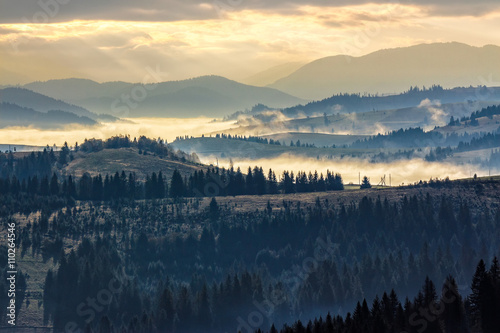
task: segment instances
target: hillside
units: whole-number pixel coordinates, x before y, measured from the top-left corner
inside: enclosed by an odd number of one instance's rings
[[[324,148],[288,146],[290,142],[286,142],[287,146],[281,145],[265,144],[232,139],[209,137],[201,137],[174,141],[171,145],[177,149],[190,153],[196,153],[200,158],[204,158],[211,163],[216,164],[216,158],[228,159],[232,158],[245,159],[262,159],[279,157],[284,154],[290,154],[295,156],[312,157],[312,158],[333,156],[339,158],[345,156],[359,157],[368,154],[373,154],[381,151],[377,149]]]
[[[484,102],[494,104],[500,100],[500,87],[476,87],[444,89],[440,86],[433,86],[427,89],[413,88],[403,93],[399,94],[382,96],[376,95],[344,94],[337,95],[318,101],[311,102],[305,105],[299,105],[284,109],[283,112],[287,117],[296,117],[301,115],[330,114],[334,113],[365,112],[375,110],[400,109],[401,108],[416,107],[426,102],[430,101],[441,104],[462,104],[471,111],[475,108],[479,108]]]
[[[44,129],[54,129],[61,128],[65,125],[79,125],[90,126],[98,124],[95,120],[85,116],[79,116],[67,111],[51,110],[44,112],[39,112],[32,109],[23,107],[13,104],[2,102],[0,105],[0,128],[13,127],[30,127]]]
[[[304,63],[298,62],[291,62],[271,67],[265,70],[257,73],[243,80],[242,79],[242,83],[256,86],[266,86],[271,84],[282,78],[287,76],[291,74],[297,70],[304,65]]]
[[[448,125],[440,127],[435,129],[435,131],[444,134],[442,135],[447,135],[455,133],[460,135],[466,133],[489,133],[497,131],[500,126],[500,115],[495,115],[490,118],[488,117],[483,117],[477,118],[477,125],[471,125],[467,122],[456,125]]]
[[[272,117],[263,117],[259,115],[240,119],[236,125],[240,126],[223,131],[228,134],[264,136],[279,133],[314,133],[352,135],[372,135],[402,128],[419,127],[429,130],[437,126],[443,126],[447,124],[451,116],[458,118],[471,115],[470,113],[496,103],[488,102],[435,104],[429,101],[423,101],[420,106],[381,110],[373,110],[356,113],[341,113],[333,111],[324,115],[316,114],[311,116],[294,118],[287,118],[283,113],[287,111],[274,111]]]
[[[136,148],[120,148],[118,149],[105,149],[98,152],[86,153],[80,152],[76,154],[74,160],[69,163],[62,171],[63,174],[71,175],[79,177],[87,172],[92,176],[108,174],[114,174],[117,172],[125,171],[127,175],[131,172],[135,172],[138,179],[143,180],[154,172],[157,173],[160,171],[169,179],[176,168],[184,177],[199,169],[203,166],[188,162],[176,161],[166,158],[161,158],[150,153],[147,155],[140,154]]]
[[[485,207],[492,209],[496,207],[497,200],[493,197],[500,187],[500,177],[485,177],[479,178],[474,182],[470,179],[453,180],[447,187],[409,186],[404,186],[382,187],[367,189],[356,189],[340,191],[304,193],[282,194],[255,196],[250,196],[246,195],[233,197],[223,197],[217,198],[218,202],[222,205],[226,204],[235,206],[239,212],[251,212],[258,208],[263,209],[269,201],[274,211],[279,211],[285,201],[292,206],[302,204],[304,209],[314,205],[318,197],[321,202],[327,201],[334,202],[338,205],[348,205],[353,202],[358,202],[365,196],[375,201],[377,197],[386,198],[390,201],[397,201],[401,200],[405,197],[418,196],[424,193],[437,196],[447,195],[455,199],[459,194],[470,203],[469,207],[474,211],[479,211]],[[474,191],[470,191],[470,187],[476,184],[482,184],[484,192],[478,193]],[[205,198],[201,204],[202,207],[208,207],[210,202],[210,198]],[[458,205],[461,202],[454,202]]]
[[[340,146],[344,145],[348,145],[352,143],[357,140],[361,140],[367,137],[363,135],[340,135],[332,134],[314,133],[292,132],[285,133],[280,133],[264,135],[261,137],[280,141],[281,143],[285,142],[288,146],[291,141],[295,142],[299,139],[302,144],[308,143],[309,144],[313,144],[317,147],[324,147],[322,146],[330,147],[333,145]]]
[[[103,113],[123,117],[194,117],[198,116],[219,117],[232,112],[249,108],[258,103],[262,103],[274,107],[289,107],[305,101],[272,88],[249,86],[217,76],[204,76],[180,81],[169,81],[143,86],[139,84],[120,82],[114,82],[98,83],[90,80],[76,79],[54,80],[43,82],[36,82],[25,85],[24,87],[49,96],[82,106],[96,113]],[[123,96],[128,96],[129,100],[125,100]]]
[[[47,112],[53,110],[58,110],[72,113],[76,115],[88,117],[93,119],[97,118],[97,115],[81,107],[69,104],[59,99],[55,99],[33,91],[26,89],[16,87],[14,88],[6,88],[0,90],[0,102],[15,104],[22,107],[32,109],[41,112]]]
[[[296,257],[296,253],[303,249],[305,240],[317,241],[319,235],[334,247],[325,259],[334,264],[328,272],[342,269],[358,279],[364,294],[371,297],[388,286],[404,296],[414,296],[426,274],[437,279],[443,275],[462,272],[467,275],[458,281],[467,286],[482,243],[485,252],[498,247],[497,231],[490,216],[499,210],[497,195],[500,181],[486,178],[476,180],[458,180],[435,186],[408,187],[280,195],[216,197],[221,216],[215,221],[207,217],[212,198],[187,200],[182,206],[164,198],[160,205],[148,200],[133,206],[115,206],[112,210],[106,205],[82,201],[77,203],[78,214],[72,214],[69,208],[48,213],[47,220],[58,221],[53,226],[61,240],[60,249],[47,233],[41,233],[44,246],[33,244],[33,250],[23,242],[20,251],[24,251],[17,261],[19,269],[28,274],[27,287],[30,293],[24,300],[29,299],[34,306],[23,306],[19,314],[19,325],[41,326],[44,310],[48,309],[47,303],[42,303],[47,270],[58,271],[58,255],[55,250],[64,250],[68,257],[69,251],[79,249],[76,253],[101,260],[107,264],[99,266],[93,261],[85,260],[90,269],[116,268],[112,262],[105,262],[108,248],[127,246],[132,254],[126,263],[127,274],[137,265],[135,278],[145,290],[166,275],[175,282],[189,282],[190,273],[203,274],[216,281],[224,280],[227,269],[234,275],[234,257],[251,267],[265,267],[268,281],[274,282],[280,275],[291,276],[309,254]],[[15,214],[16,228],[24,231],[40,219],[40,213],[27,214]],[[408,270],[398,269],[398,275],[388,284],[378,282],[391,276],[397,265],[406,264],[411,256],[417,264],[408,266]],[[93,238],[109,237],[113,243],[105,243],[99,255],[94,255]],[[350,308],[358,295],[347,294],[341,298],[334,301]],[[475,256],[469,259],[471,268],[460,260],[460,254],[467,250]],[[281,313],[271,319],[277,322],[289,318],[290,312]],[[366,223],[353,217],[367,210],[369,219]],[[322,217],[306,225],[304,215],[310,217],[315,213]],[[299,280],[297,293],[307,286],[309,280]],[[285,288],[287,299],[303,299]],[[150,253],[160,246],[166,249],[157,257]],[[345,264],[346,255],[351,255],[358,264]],[[417,270],[424,262],[423,257],[431,268],[427,271]],[[210,230],[208,246],[204,247],[199,239],[206,240],[207,234],[204,230]],[[237,315],[248,313],[253,307],[235,310]],[[209,263],[220,270],[215,272],[200,263]],[[491,219],[472,224],[470,220],[482,217]],[[246,224],[259,228],[254,232],[240,226]],[[312,278],[324,270],[314,268],[310,273]],[[352,288],[350,283],[341,284],[337,289]],[[463,218],[464,202],[470,218]],[[335,281],[317,279],[334,287]],[[122,260],[120,251],[113,257],[115,261]],[[76,304],[85,300],[86,294],[77,299]],[[446,265],[450,265],[450,271],[441,272]],[[184,254],[182,261],[178,261],[177,254]],[[270,223],[264,218],[272,215],[273,219]],[[241,253],[251,253],[246,259]],[[226,262],[221,259],[227,257],[233,259]],[[387,215],[380,219],[380,211]],[[472,245],[461,245],[467,240]],[[289,243],[298,244],[293,249]],[[94,290],[105,290],[103,286]]]
[[[460,86],[493,85],[488,81],[491,77],[496,78],[500,76],[500,47],[491,45],[476,47],[454,42],[447,43],[422,44],[409,47],[382,50],[359,57],[340,55],[322,58],[305,65],[287,77],[278,80],[268,86],[302,98],[318,100],[337,93],[355,93],[362,92],[383,94],[388,93],[400,92],[411,86],[430,86],[434,84],[439,84],[446,88]]]

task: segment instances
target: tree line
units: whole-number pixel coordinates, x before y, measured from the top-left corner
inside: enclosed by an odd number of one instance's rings
[[[494,115],[500,115],[500,105],[493,105],[474,112],[468,117],[464,116],[459,119],[455,119],[452,115],[449,122],[447,126],[460,126],[462,122],[471,126],[478,126],[478,122],[477,119],[483,117],[487,117],[492,120]]]
[[[449,146],[447,147],[437,147],[431,150],[424,158],[428,161],[441,161],[457,152],[462,152],[469,151],[492,148],[496,148],[500,146],[500,126],[496,133],[486,133],[479,137],[474,137],[468,142],[460,141],[457,147],[453,148]]]
[[[470,142],[479,140],[476,144],[480,142],[490,134],[480,133],[464,133],[460,135],[453,133],[445,135],[441,134],[440,132],[432,131],[425,132],[422,128],[410,128],[395,130],[385,134],[381,134],[360,140],[355,141],[351,146],[353,148],[370,148],[393,147],[414,147],[419,148],[441,146],[467,146]]]
[[[113,175],[99,175],[92,176],[88,173],[84,173],[78,180],[71,176],[59,177],[54,172],[51,177],[45,176],[40,179],[37,175],[31,176],[21,181],[15,176],[0,179],[0,195],[16,195],[23,193],[30,195],[49,196],[59,196],[81,200],[106,201],[124,199],[152,199],[206,196],[217,196],[256,195],[286,193],[319,192],[333,190],[343,190],[343,183],[341,175],[328,171],[324,177],[323,173],[299,171],[295,176],[293,171],[284,171],[280,180],[271,168],[266,176],[261,166],[252,168],[249,167],[246,174],[242,173],[240,168],[208,168],[205,172],[201,169],[194,172],[188,176],[184,176],[176,169],[169,180],[163,175],[162,171],[152,173],[147,175],[145,181],[139,181],[134,173],[117,172]]]
[[[431,100],[437,99],[441,100],[446,97],[455,95],[459,92],[455,89],[444,90],[440,85],[433,85],[428,88],[424,87],[420,88],[415,86],[400,94],[387,96],[382,96],[375,94],[343,93],[337,94],[319,101],[313,101],[303,105],[299,105],[283,109],[282,111],[286,116],[295,117],[305,114],[310,115],[327,112],[331,113],[333,106],[342,105],[342,112],[346,113],[351,112],[363,112],[375,110],[385,110],[397,108],[408,107],[412,105],[419,105],[421,101],[427,98]]]
[[[498,146],[498,136],[499,130],[494,133],[464,133],[460,135],[453,133],[445,135],[435,131],[430,131],[426,132],[421,128],[416,128],[400,129],[384,134],[379,134],[362,140],[358,140],[351,144],[351,148],[369,148],[392,147],[431,147],[440,146],[439,148],[449,146],[456,146],[455,151],[466,151],[494,147]],[[489,106],[480,110],[471,113],[470,117],[463,117],[459,120],[451,116],[448,126],[457,126],[464,122],[469,121],[468,125],[478,125],[477,119],[481,117],[487,117],[492,119],[494,115],[500,114],[500,105],[498,106]],[[438,160],[442,159],[444,155],[437,154],[437,157],[429,156],[428,160]]]
[[[277,145],[281,145],[281,142],[278,140],[271,139],[259,137],[257,136],[253,136],[235,135],[220,133],[219,135],[219,133],[215,135],[215,138],[220,139],[218,138],[226,139],[237,140],[249,142],[253,142],[263,144]],[[184,136],[180,136],[175,138],[177,139],[175,140],[183,140],[188,139],[194,137]],[[206,137],[203,134],[202,137]],[[212,137],[211,134],[210,137]]]
[[[281,145],[286,146],[285,142],[280,142],[279,140],[275,140],[271,138],[270,139],[257,136],[242,136],[220,133],[222,134],[216,134],[215,137],[217,139],[224,139],[244,141],[248,142],[252,142],[262,144],[277,145]],[[303,143],[299,140],[295,141],[291,140],[289,144],[290,147],[316,148],[315,144]],[[185,136],[180,136],[175,139],[180,141],[183,140],[193,139],[193,137]],[[202,139],[206,136],[202,135]],[[335,145],[332,146],[335,148]]]

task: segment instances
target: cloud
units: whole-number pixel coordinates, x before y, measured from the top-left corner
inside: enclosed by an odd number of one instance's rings
[[[13,127],[0,129],[0,143],[31,145],[37,144],[43,146],[48,145],[54,145],[61,146],[66,140],[71,146],[75,142],[83,142],[85,138],[95,138],[106,139],[114,135],[129,134],[132,138],[143,135],[153,138],[161,137],[171,143],[178,136],[199,136],[211,132],[220,132],[234,126],[234,122],[212,122],[211,119],[200,117],[187,119],[179,118],[135,118],[128,122],[104,123],[94,126],[68,126],[59,130],[44,130],[32,128],[20,127]]]
[[[108,20],[154,22],[169,22],[185,20],[201,20],[222,18],[227,12],[241,12],[245,10],[251,10],[287,16],[293,16],[300,15],[304,0],[277,0],[273,1],[261,0],[216,0],[212,1],[200,0],[148,0],[139,2],[134,0],[107,1],[97,0],[42,0],[38,1],[26,0],[0,0],[0,23],[23,23],[27,21],[35,23],[62,22],[77,20]],[[477,16],[484,15],[500,7],[498,0],[479,0],[472,2],[468,0],[422,0],[417,3],[407,0],[396,1],[386,0],[339,0],[335,1],[309,0],[307,5],[319,8],[335,8],[371,4],[391,4],[412,5],[424,8],[435,15],[452,16],[470,15]]]
[[[393,5],[412,6],[419,7],[424,9],[433,15],[454,16],[480,16],[485,15],[492,11],[500,8],[500,3],[496,0],[479,0],[472,2],[469,0],[421,0],[417,1],[409,0],[338,0],[334,1],[314,0],[307,1],[308,6],[320,8],[334,8],[360,6],[369,4],[378,5]],[[237,6],[235,9],[241,8],[258,10],[286,15],[291,14],[295,15],[300,12],[300,8],[304,5],[304,0],[279,0],[275,1],[257,0],[240,0],[242,6]]]
[[[278,158],[246,159],[233,158],[231,159],[235,168],[239,167],[243,170],[256,165],[262,166],[265,171],[271,168],[275,171],[277,176],[280,176],[284,170],[293,171],[305,171],[307,172],[316,170],[320,173],[326,174],[326,169],[341,174],[345,184],[351,183],[358,184],[358,174],[369,176],[372,184],[377,184],[385,174],[387,184],[391,174],[392,185],[408,184],[432,178],[436,178],[443,179],[447,177],[454,179],[469,177],[470,170],[477,170],[479,175],[486,175],[488,170],[478,170],[477,166],[465,165],[456,165],[449,163],[443,163],[427,162],[421,159],[403,160],[390,163],[371,163],[367,160],[354,158],[328,159],[319,160],[315,158],[307,158],[291,154],[284,154]],[[213,163],[215,157],[201,157],[202,163]],[[219,156],[219,164],[228,167],[230,162],[229,159],[221,159]]]
[[[0,35],[4,35],[17,33],[21,32],[19,30],[11,28],[8,28],[0,27]]]
[[[424,130],[430,130],[436,126],[441,126],[446,125],[449,115],[449,113],[445,111],[441,108],[441,103],[439,100],[435,100],[431,101],[428,98],[421,101],[418,107],[427,109],[431,116],[431,125],[427,126]]]
[[[170,21],[211,19],[219,17],[210,2],[206,1],[158,0],[148,0],[140,2],[129,0],[111,1],[89,0],[42,0],[38,1],[24,0],[0,0],[0,23],[24,23],[28,21],[34,23],[46,23],[65,22],[75,20],[109,20],[155,22]]]
[[[2,60],[0,72],[0,84],[12,84],[56,78],[81,77],[101,81],[119,80],[136,82],[142,79],[145,67],[160,66],[169,73],[169,81],[211,74],[220,75],[236,80],[241,80],[265,69],[287,62],[308,62],[319,58],[340,54],[359,56],[384,48],[409,46],[424,42],[458,41],[476,46],[487,44],[500,44],[500,11],[481,18],[434,17],[427,7],[414,4],[398,4],[356,1],[353,6],[346,1],[335,2],[309,1],[306,5],[298,1],[277,1],[223,0],[208,1],[152,0],[143,3],[127,0],[116,2],[110,1],[42,0],[37,2],[21,0],[12,1],[0,0],[0,22],[22,22],[18,24],[0,24],[0,56]],[[38,3],[67,3],[44,11]],[[34,24],[32,18],[42,19],[44,14],[51,24]],[[222,14],[216,10],[220,3],[224,4]]]

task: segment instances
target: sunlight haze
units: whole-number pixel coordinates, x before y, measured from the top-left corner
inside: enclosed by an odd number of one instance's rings
[[[305,4],[295,1],[279,1],[272,5],[246,0],[223,2],[191,1],[180,5],[174,1],[157,2],[158,10],[144,10],[137,7],[138,3],[127,1],[115,8],[92,1],[84,2],[46,2],[53,5],[37,6],[35,2],[2,0],[0,19],[0,84],[16,84],[39,80],[76,77],[92,79],[99,82],[120,80],[139,83],[145,75],[145,67],[160,66],[168,75],[167,80],[177,80],[209,74],[221,75],[236,80],[241,80],[272,67],[290,62],[305,62],[328,56],[342,54],[358,57],[380,49],[408,46],[423,43],[455,41],[479,47],[488,44],[500,44],[500,6],[498,2],[484,0],[475,2],[473,12],[461,8],[465,3],[450,13],[446,13],[447,3],[435,0],[416,4],[356,1],[356,5],[339,2],[310,1]],[[183,8],[171,16],[172,8]]]

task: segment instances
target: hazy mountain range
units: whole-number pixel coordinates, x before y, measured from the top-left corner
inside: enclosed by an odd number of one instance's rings
[[[273,83],[280,78],[285,77],[293,73],[306,64],[307,63],[301,62],[292,62],[274,66],[244,79],[242,82],[243,83],[256,86],[265,86],[269,85]]]
[[[423,103],[443,104],[454,103],[465,103],[470,111],[479,108],[474,103],[481,102],[489,102],[493,104],[500,102],[500,87],[461,87],[449,89],[445,89],[440,86],[433,86],[427,89],[413,88],[399,94],[380,96],[376,95],[344,94],[337,95],[318,101],[283,109],[283,112],[286,116],[291,117],[316,115],[325,113],[329,115],[336,113],[364,112],[378,110],[383,110],[401,108],[416,107]]]
[[[0,128],[12,126],[20,126],[24,127],[29,126],[45,129],[54,128],[58,128],[64,125],[72,124],[87,125],[96,125],[100,121],[117,121],[118,118],[107,115],[97,114],[89,111],[84,108],[61,101],[32,91],[27,89],[16,87],[0,89]]]
[[[446,88],[461,86],[494,85],[500,86],[500,47],[491,45],[476,47],[454,42],[455,43],[444,43],[424,44],[408,47],[382,50],[359,57],[339,55],[319,59],[305,65],[286,77],[278,78],[269,86],[301,98],[317,100],[339,93],[391,93],[400,92],[411,86],[430,86],[434,84],[439,84]]]
[[[153,84],[128,83],[119,81],[100,83],[85,79],[64,79],[30,83],[20,87],[2,89],[0,101],[43,112],[54,110],[64,111],[96,120],[105,119],[101,114],[116,117],[221,117],[238,111],[247,110],[260,103],[271,109],[282,109],[286,117],[293,117],[326,113],[328,114],[415,107],[424,99],[437,100],[441,103],[468,103],[476,101],[489,101],[496,102],[500,100],[500,89],[472,88],[479,85],[500,86],[494,79],[500,78],[500,47],[488,45],[480,48],[458,43],[418,44],[411,47],[382,50],[360,57],[337,56],[320,59],[302,66],[298,63],[288,63],[274,67],[248,78],[245,82],[260,85],[275,81],[267,87],[259,87],[241,83],[218,76],[205,76],[179,81],[170,81]],[[389,92],[406,91],[411,87],[436,85],[440,86],[432,90],[412,89],[409,93],[387,96]],[[440,89],[457,86],[470,87],[450,90]],[[382,94],[366,96],[365,92]],[[316,102],[308,102],[312,99],[323,99]],[[340,93],[357,93],[357,95],[348,95]]]
[[[249,108],[258,103],[264,104],[279,108],[295,105],[305,101],[272,88],[250,86],[218,76],[205,76],[181,81],[171,81],[148,85],[120,82],[114,82],[98,83],[90,80],[76,79],[53,80],[44,82],[33,82],[23,87],[48,96],[79,105],[97,113],[103,113],[121,117],[194,117],[198,116],[219,117],[238,110]]]
[[[85,116],[91,118],[96,118],[97,115],[79,106],[69,104],[61,100],[58,100],[23,88],[13,87],[0,90],[0,101],[6,103],[14,104],[26,108],[30,108],[42,112],[47,112],[51,110],[59,110],[73,113],[79,116]]]
[[[57,110],[50,110],[47,112],[40,112],[29,108],[25,108],[18,105],[2,102],[0,105],[0,128],[15,126],[29,127],[30,126],[43,129],[51,129],[58,128],[64,125],[72,124],[89,125],[97,125],[96,121],[88,117],[75,115],[74,113]]]
[[[227,116],[225,120],[237,120],[241,123],[256,123],[269,125],[270,123],[290,118],[301,118],[304,122],[308,122],[310,118],[352,113],[359,113],[379,111],[387,111],[399,109],[413,109],[421,111],[431,107],[437,111],[442,106],[451,112],[442,114],[442,116],[462,116],[489,105],[500,104],[500,87],[462,87],[450,89],[445,89],[440,86],[433,86],[426,89],[414,87],[403,93],[385,96],[352,94],[341,94],[320,100],[298,105],[280,110],[273,110],[263,105],[258,105],[246,112],[237,112]],[[428,125],[433,120],[430,116],[424,123]]]

